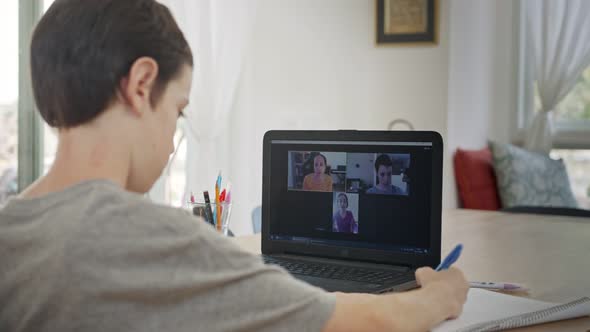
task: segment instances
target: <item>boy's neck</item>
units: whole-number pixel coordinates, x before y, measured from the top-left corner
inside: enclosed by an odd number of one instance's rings
[[[82,126],[59,131],[58,138],[59,142],[54,163],[46,174],[21,193],[20,197],[27,198],[42,196],[49,193],[61,191],[80,182],[95,179],[108,179],[122,188],[126,187],[130,164],[130,153],[124,148],[128,145],[123,141],[114,142],[112,133],[106,135],[96,128]]]

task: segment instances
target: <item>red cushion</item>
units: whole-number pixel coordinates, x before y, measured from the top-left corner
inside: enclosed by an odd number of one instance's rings
[[[501,208],[501,204],[498,193],[495,173],[492,164],[492,153],[487,147],[480,150],[467,150],[457,149],[454,158],[454,165],[455,175],[458,187],[460,199],[464,208],[484,210],[497,210]]]

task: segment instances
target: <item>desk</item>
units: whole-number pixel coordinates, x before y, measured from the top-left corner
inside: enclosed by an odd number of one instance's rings
[[[552,302],[563,302],[582,296],[590,296],[590,218],[581,218],[488,212],[456,209],[443,212],[442,233],[442,251],[444,256],[456,243],[463,243],[464,249],[461,257],[456,265],[462,269],[470,280],[510,281],[527,284],[531,292],[523,295],[535,299]],[[566,321],[519,329],[514,331],[590,331],[590,316]],[[260,234],[236,238],[237,242],[246,250],[260,254]]]

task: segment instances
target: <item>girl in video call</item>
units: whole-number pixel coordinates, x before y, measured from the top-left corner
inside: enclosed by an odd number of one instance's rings
[[[330,175],[326,174],[327,160],[325,156],[319,153],[317,153],[313,158],[314,172],[309,174],[305,176],[303,183],[303,190],[331,192],[333,183]]]
[[[337,197],[337,204],[339,209],[335,213],[333,217],[333,231],[336,232],[354,233],[354,234],[358,233],[358,225],[354,218],[353,214],[348,208],[348,196],[344,193],[339,193]]]
[[[378,184],[373,187],[367,190],[367,194],[376,194],[399,195],[407,195],[406,191],[392,184],[391,182],[393,170],[393,164],[389,156],[385,154],[380,154],[376,159],[374,164],[375,170],[377,173]]]

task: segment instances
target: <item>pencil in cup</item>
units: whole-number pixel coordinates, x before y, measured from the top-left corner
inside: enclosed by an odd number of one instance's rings
[[[222,231],[223,224],[222,219],[223,202],[219,201],[219,199],[218,198],[216,204],[215,202],[216,218],[215,223],[217,231]]]
[[[207,204],[199,201],[192,204],[193,215],[203,218],[204,221],[214,226],[214,228],[220,232],[227,237],[229,230],[229,224],[231,212],[232,202],[221,202],[218,207],[215,202],[211,202],[210,206],[213,211],[222,211],[217,218],[218,222],[214,221],[213,215],[209,215]]]

